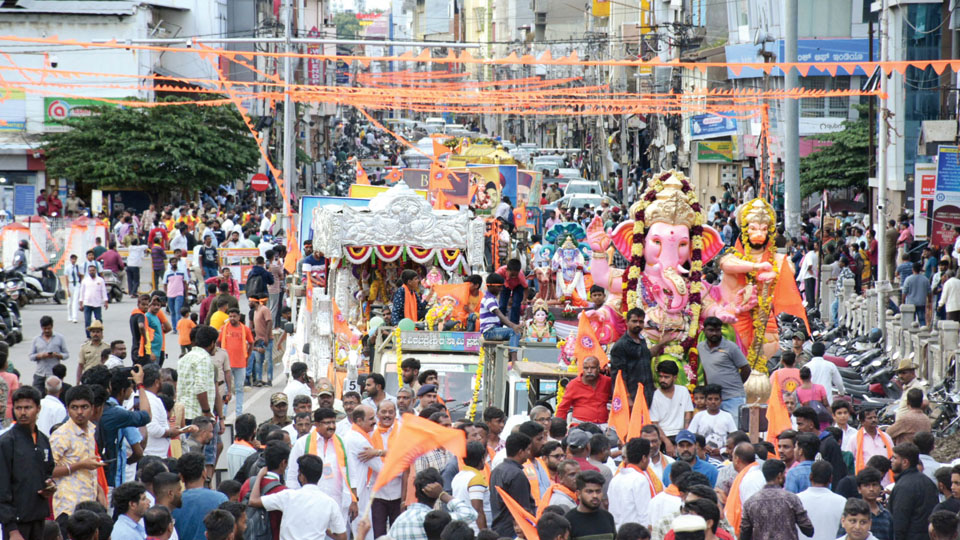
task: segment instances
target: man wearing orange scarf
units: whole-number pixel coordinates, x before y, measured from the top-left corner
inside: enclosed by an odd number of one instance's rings
[[[371,517],[374,537],[378,538],[386,534],[388,529],[387,525],[395,522],[401,513],[402,476],[398,476],[376,492],[372,502],[371,511]],[[375,449],[382,450],[384,454],[391,448],[395,447],[399,426],[397,420],[397,410],[395,402],[383,400],[377,410],[378,423],[372,434],[373,445]]]
[[[878,415],[876,410],[861,410],[859,417],[862,426],[857,431],[856,438],[851,450],[855,458],[855,470],[858,474],[865,466],[868,460],[875,455],[883,455],[889,458],[893,456],[893,441],[888,435],[878,429]],[[892,474],[887,478],[892,480]]]
[[[353,425],[343,438],[346,449],[347,464],[350,484],[357,498],[359,508],[366,508],[371,501],[372,493],[371,489],[382,466],[382,458],[386,453],[382,448],[378,448],[373,436],[375,426],[377,422],[376,415],[372,407],[365,405],[360,405],[351,413]],[[372,533],[367,540],[372,540]],[[380,441],[382,443],[382,435]]]
[[[576,488],[576,478],[580,471],[580,467],[578,462],[572,459],[568,459],[561,462],[558,466],[556,480],[548,489],[538,506],[538,517],[547,506],[557,505],[562,507],[566,510],[571,510],[577,506],[578,502]]]
[[[728,521],[735,531],[739,529],[742,515],[743,503],[753,495],[761,490],[766,483],[759,465],[756,461],[756,455],[753,445],[747,441],[737,445],[734,450],[733,457],[734,470],[738,473],[732,484],[725,503],[725,514]]]
[[[420,277],[416,271],[407,269],[401,273],[400,284],[392,299],[392,313],[393,321],[396,325],[403,319],[409,319],[413,321],[420,321],[426,314],[427,308],[426,304],[422,299],[418,291],[420,287]]]
[[[646,469],[649,463],[650,442],[641,438],[634,438],[627,442],[625,450],[625,465],[609,482],[608,490],[609,510],[613,517],[618,528],[628,522],[638,523],[650,529],[649,503],[657,493]]]

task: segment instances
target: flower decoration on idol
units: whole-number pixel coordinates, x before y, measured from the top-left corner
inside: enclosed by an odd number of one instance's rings
[[[756,270],[746,274],[747,286],[755,289],[758,301],[751,311],[753,321],[754,345],[747,350],[747,360],[752,369],[762,373],[767,373],[767,360],[761,351],[765,337],[767,321],[773,306],[773,293],[780,270],[776,255],[776,215],[771,205],[762,199],[757,198],[742,205],[737,214],[737,222],[741,229],[741,241],[743,253],[735,252],[737,257],[743,260],[753,262],[752,245],[759,245],[766,241],[767,259],[772,266],[773,279],[762,281],[762,287]]]

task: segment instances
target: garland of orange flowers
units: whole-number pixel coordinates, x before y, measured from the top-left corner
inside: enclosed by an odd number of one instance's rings
[[[747,286],[753,286],[757,291],[758,303],[751,311],[753,322],[754,341],[747,353],[747,361],[752,369],[764,374],[768,373],[766,358],[760,353],[765,337],[767,320],[772,309],[773,293],[779,274],[779,268],[776,258],[776,220],[772,208],[765,206],[769,219],[767,245],[766,251],[769,255],[770,263],[775,277],[763,287],[756,289],[758,271],[751,271],[746,274]],[[739,222],[743,224],[741,231],[741,243],[744,249],[743,253],[735,252],[736,256],[742,260],[753,263],[746,219],[746,215],[749,203],[742,206]]]

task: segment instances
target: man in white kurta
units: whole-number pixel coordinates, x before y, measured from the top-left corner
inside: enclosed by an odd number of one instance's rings
[[[309,433],[298,439],[291,449],[285,476],[286,487],[293,489],[301,487],[298,480],[299,469],[297,459],[308,452],[318,456],[323,460],[324,474],[318,485],[321,490],[339,504],[346,523],[349,523],[351,517],[357,515],[358,507],[344,469],[347,464],[346,457],[346,448],[343,440],[336,436],[336,412],[331,409],[319,409],[314,412],[314,426]]]
[[[357,496],[359,508],[366,508],[370,505],[372,494],[372,487],[376,480],[376,475],[382,467],[382,458],[385,452],[381,449],[376,449],[372,436],[377,422],[376,415],[372,407],[365,405],[360,405],[352,412],[353,424],[351,429],[343,438],[346,448],[346,454],[351,486]],[[350,525],[356,539],[356,521]],[[368,531],[366,540],[373,540],[372,532]]]
[[[637,523],[646,527],[651,528],[650,518],[648,509],[652,498],[656,495],[646,471],[649,460],[650,442],[641,438],[630,439],[625,448],[626,465],[610,480],[607,495],[609,502],[609,510],[613,517],[617,528],[628,522]]]

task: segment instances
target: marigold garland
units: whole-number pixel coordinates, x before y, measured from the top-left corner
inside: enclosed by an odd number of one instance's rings
[[[396,370],[398,381],[398,389],[403,387],[403,381],[401,365],[402,361],[402,346],[401,331],[399,327],[394,329],[394,336],[396,355]]]
[[[753,319],[754,343],[747,352],[747,361],[752,369],[764,374],[768,373],[766,358],[761,353],[762,347],[766,334],[766,323],[772,308],[773,293],[779,274],[779,267],[776,257],[776,220],[771,206],[765,205],[769,217],[768,222],[767,252],[774,276],[764,287],[757,289],[757,270],[746,273],[747,286],[753,286],[757,292],[758,301],[756,306],[750,311]],[[744,205],[740,211],[740,223],[744,223],[741,229],[741,243],[743,247],[743,253],[735,252],[736,256],[742,260],[753,263],[746,218],[749,203]]]
[[[476,412],[483,375],[485,354],[482,346],[479,351],[477,368],[474,381],[472,398],[467,415],[471,422],[475,420]]]

